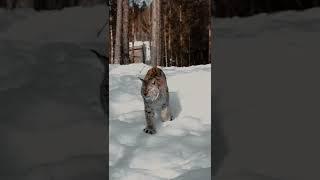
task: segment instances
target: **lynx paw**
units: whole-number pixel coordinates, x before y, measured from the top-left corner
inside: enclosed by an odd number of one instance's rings
[[[152,128],[147,128],[149,127],[145,128],[144,127],[143,131],[148,134],[155,134],[156,132],[156,130]]]

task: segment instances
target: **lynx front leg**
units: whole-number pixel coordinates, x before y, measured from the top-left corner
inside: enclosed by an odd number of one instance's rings
[[[166,104],[162,106],[161,111],[161,117],[163,122],[168,121],[168,120],[172,121],[172,117],[170,109],[168,105]]]
[[[145,106],[145,110],[146,122],[146,128],[143,129],[144,132],[150,134],[155,134],[156,132],[155,128],[153,123],[155,118],[155,113],[153,109],[147,106]]]

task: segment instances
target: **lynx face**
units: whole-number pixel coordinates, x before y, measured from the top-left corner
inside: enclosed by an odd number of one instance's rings
[[[159,97],[160,91],[158,84],[159,83],[157,83],[155,78],[152,79],[148,81],[144,81],[142,87],[142,92],[141,92],[143,97],[146,101],[151,102],[155,101]]]

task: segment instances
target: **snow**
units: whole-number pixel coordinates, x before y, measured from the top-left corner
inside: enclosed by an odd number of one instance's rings
[[[18,9],[12,12],[0,8],[0,104],[1,108],[0,119],[1,148],[0,158],[1,168],[1,179],[98,179],[105,176],[105,143],[107,139],[105,132],[105,119],[99,103],[99,87],[103,74],[103,68],[95,56],[88,49],[105,49],[105,33],[96,38],[96,34],[104,24],[106,11],[104,6],[67,8],[61,11],[48,11],[36,12],[30,9]],[[110,65],[109,163],[111,176],[115,179],[145,179],[152,180],[171,179],[180,180],[209,179],[210,175],[211,102],[210,65],[205,65],[180,68],[175,67],[163,68],[167,76],[173,112],[175,119],[167,123],[157,122],[157,134],[149,135],[142,132],[144,125],[143,103],[140,94],[141,83],[135,76],[143,77],[150,66],[140,64],[124,65]],[[254,105],[265,101],[265,110],[271,107],[281,109],[281,102],[305,101],[301,99],[288,97],[293,90],[316,89],[309,85],[299,86],[295,83],[317,82],[317,66],[311,64],[313,59],[305,59],[306,55],[318,57],[318,41],[317,36],[320,26],[320,8],[314,8],[301,12],[288,11],[270,15],[263,14],[246,18],[215,19],[215,59],[217,59],[217,75],[225,80],[217,82],[217,91],[221,100],[219,106],[222,114],[230,110],[236,110],[224,117],[225,124],[235,124],[226,133],[233,132],[251,119],[250,124],[264,123],[263,118],[274,119],[274,117],[259,117],[269,115]],[[241,132],[229,139],[230,143],[246,139],[249,143],[251,137]],[[258,148],[269,148],[260,143],[255,148],[258,160],[265,157]],[[281,159],[272,159],[280,168],[285,166]],[[282,86],[289,83],[293,88],[289,91],[283,91]],[[240,109],[247,108],[241,111],[251,112],[250,116],[241,117]],[[296,157],[297,167],[305,161]],[[267,134],[277,140],[276,132]],[[291,148],[292,154],[299,154],[295,148]],[[302,70],[309,79],[302,79]],[[254,136],[263,138],[259,131]],[[278,60],[289,59],[290,63]],[[269,95],[260,95],[267,90]],[[306,93],[307,98],[311,99],[310,93]],[[249,99],[256,95],[255,101]],[[290,72],[296,76],[290,78]],[[284,69],[289,73],[283,75]],[[300,137],[289,137],[293,139]]]
[[[121,180],[132,179],[173,179],[187,172],[210,168],[211,164],[211,65],[206,65],[194,66],[181,68],[175,67],[162,68],[166,73],[170,96],[170,106],[175,117],[173,121],[163,123],[158,120],[157,125],[157,134],[153,135],[146,134],[141,130],[145,127],[144,107],[142,98],[140,94],[141,82],[137,77],[144,77],[150,67],[143,64],[132,64],[130,65],[110,65],[110,75],[109,79],[110,89],[109,93],[110,97],[109,134],[110,141],[109,160],[111,179],[117,179]],[[210,177],[210,170],[203,171],[205,177]]]
[[[103,68],[96,57],[88,50],[91,48],[103,50],[105,46],[105,33],[96,38],[96,34],[105,22],[105,6],[97,6],[88,8],[83,7],[67,8],[61,11],[48,11],[36,12],[30,9],[18,9],[12,12],[0,9],[0,76],[1,136],[5,142],[0,144],[9,151],[3,150],[0,157],[1,163],[11,162],[0,171],[2,179],[99,179],[106,176],[105,171],[106,142],[109,142],[110,173],[113,179],[157,179],[180,178],[186,173],[196,171],[205,172],[206,178],[211,174],[207,170],[211,165],[210,152],[210,65],[196,66],[185,68],[170,67],[163,70],[167,74],[173,112],[175,119],[169,123],[157,123],[158,134],[152,136],[142,132],[145,120],[140,92],[141,85],[136,76],[143,77],[149,67],[141,64],[135,64],[124,66],[110,65],[110,135],[109,141],[106,135],[105,117],[99,103],[99,86],[103,76]],[[149,42],[136,42],[137,45]]]

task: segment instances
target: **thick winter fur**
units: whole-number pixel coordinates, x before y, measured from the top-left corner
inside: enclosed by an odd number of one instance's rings
[[[144,128],[144,132],[149,134],[153,134],[156,133],[155,124],[154,126],[155,117],[155,113],[158,112],[160,113],[160,116],[163,122],[165,121],[172,120],[172,118],[169,106],[169,93],[165,74],[164,73],[161,69],[157,67],[152,67],[147,73],[144,79],[141,79],[142,83],[141,94],[143,98],[144,102],[146,122],[146,127]]]
[[[102,55],[95,50],[94,49],[90,49],[90,51],[94,53],[98,58],[100,62],[104,67],[104,71],[102,83],[101,81],[100,85],[100,103],[103,110],[105,114],[108,114],[108,70],[108,63],[109,61],[108,57]]]

